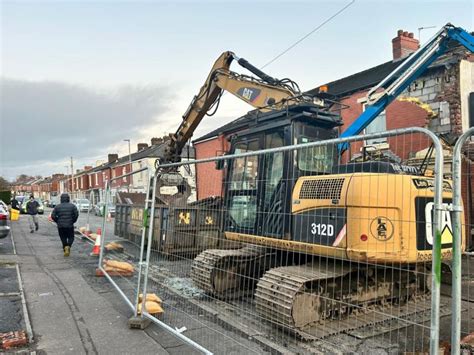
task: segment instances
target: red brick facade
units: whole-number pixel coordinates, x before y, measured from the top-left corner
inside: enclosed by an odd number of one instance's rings
[[[197,198],[198,200],[213,196],[222,196],[223,193],[222,188],[222,183],[224,179],[224,170],[217,170],[214,162],[209,162],[211,163],[197,164],[196,169],[196,182]],[[196,159],[200,159],[219,156],[228,151],[231,146],[223,134],[219,136],[200,142],[195,142],[196,155]]]
[[[427,127],[429,116],[428,112],[416,105],[410,102],[400,101],[394,101],[386,108],[386,129],[390,130],[409,127]],[[388,138],[391,151],[403,160],[409,159],[410,154],[424,149],[430,145],[429,139],[425,136],[421,134],[411,134],[413,135]],[[341,103],[348,106],[348,108],[341,110],[341,116],[344,123],[340,130],[343,131],[357,119],[363,111],[363,103],[359,101],[362,100],[367,96],[367,91],[361,91],[345,98],[341,99]],[[352,145],[352,154],[359,152],[363,145],[363,142],[357,142]],[[347,159],[347,153],[345,158]]]

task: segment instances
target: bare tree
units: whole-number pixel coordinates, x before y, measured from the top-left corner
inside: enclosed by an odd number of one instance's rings
[[[35,179],[35,177],[24,174],[18,175],[15,181],[16,184],[21,184],[26,183],[34,179]]]
[[[3,191],[10,190],[10,186],[11,186],[10,182],[1,176],[0,177],[0,191]]]

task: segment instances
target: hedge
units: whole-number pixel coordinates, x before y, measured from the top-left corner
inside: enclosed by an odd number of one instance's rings
[[[1,200],[7,204],[10,204],[11,200],[11,191],[0,191],[0,200]]]

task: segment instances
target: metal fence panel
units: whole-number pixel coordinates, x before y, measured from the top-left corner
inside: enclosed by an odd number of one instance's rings
[[[459,354],[461,347],[461,338],[467,336],[474,330],[471,321],[473,314],[468,304],[467,310],[462,318],[462,304],[474,300],[470,294],[470,288],[472,277],[470,258],[471,253],[467,252],[463,261],[462,252],[468,249],[472,249],[472,238],[473,224],[472,220],[473,198],[472,184],[474,169],[474,147],[472,143],[466,144],[474,134],[474,128],[471,128],[462,135],[457,141],[453,151],[453,164],[452,168],[453,182],[453,243],[452,280],[452,329],[451,342],[452,354]],[[470,345],[462,344],[471,351],[474,351],[474,347],[471,340]],[[462,326],[463,323],[468,326]]]
[[[350,351],[370,352],[382,349],[388,352],[438,352],[440,323],[446,325],[451,303],[450,297],[440,296],[442,262],[451,259],[452,229],[448,207],[453,198],[451,181],[443,179],[443,156],[440,142],[431,132],[421,128],[406,129],[343,139],[335,139],[283,147],[280,134],[259,135],[234,142],[235,154],[190,162],[161,165],[158,172],[160,180],[169,180],[172,169],[187,164],[195,164],[198,201],[192,205],[181,199],[167,198],[167,206],[154,206],[148,238],[145,289],[159,294],[165,310],[159,321],[173,327],[193,325],[193,331],[186,335],[202,344],[203,337],[207,349],[218,353],[217,340],[226,340],[239,344],[241,352],[270,350],[279,352]],[[435,149],[433,169],[418,165],[420,152],[429,148],[431,143]],[[376,139],[389,144],[390,151],[364,149],[366,141]],[[349,143],[351,149],[337,161],[340,143]],[[222,191],[221,195],[203,195],[202,191]],[[155,196],[163,194],[161,183]],[[180,190],[179,182],[174,184],[175,192]],[[448,340],[442,331],[440,340]]]
[[[98,275],[102,275],[106,277],[133,310],[135,316],[138,316],[139,292],[141,287],[143,266],[142,262],[143,258],[146,229],[144,224],[141,229],[141,237],[126,244],[124,240],[118,240],[114,235],[114,231],[108,231],[106,221],[110,216],[109,210],[112,203],[111,188],[114,181],[126,178],[135,174],[147,171],[149,176],[152,174],[151,170],[145,168],[120,176],[110,179],[106,184],[103,206],[101,206],[102,221],[98,269]],[[138,256],[138,265],[134,265],[129,259]],[[117,228],[125,230],[129,228],[126,222]],[[117,209],[114,213],[124,215],[124,209]],[[151,182],[147,188],[147,193],[153,189]],[[138,247],[139,253],[134,252]]]

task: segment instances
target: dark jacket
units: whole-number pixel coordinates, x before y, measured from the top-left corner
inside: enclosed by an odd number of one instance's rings
[[[52,219],[57,223],[58,228],[72,228],[74,224],[77,220],[79,215],[77,208],[74,204],[70,203],[70,198],[68,194],[62,194],[60,198],[60,204],[56,206],[53,210],[51,214]]]
[[[18,210],[19,208],[19,203],[17,199],[16,201],[15,197],[13,200],[12,198],[11,204],[11,208]]]
[[[29,200],[26,205],[26,208],[27,214],[32,215],[34,215],[38,214],[38,210],[39,204],[36,200],[30,201],[32,200]]]

